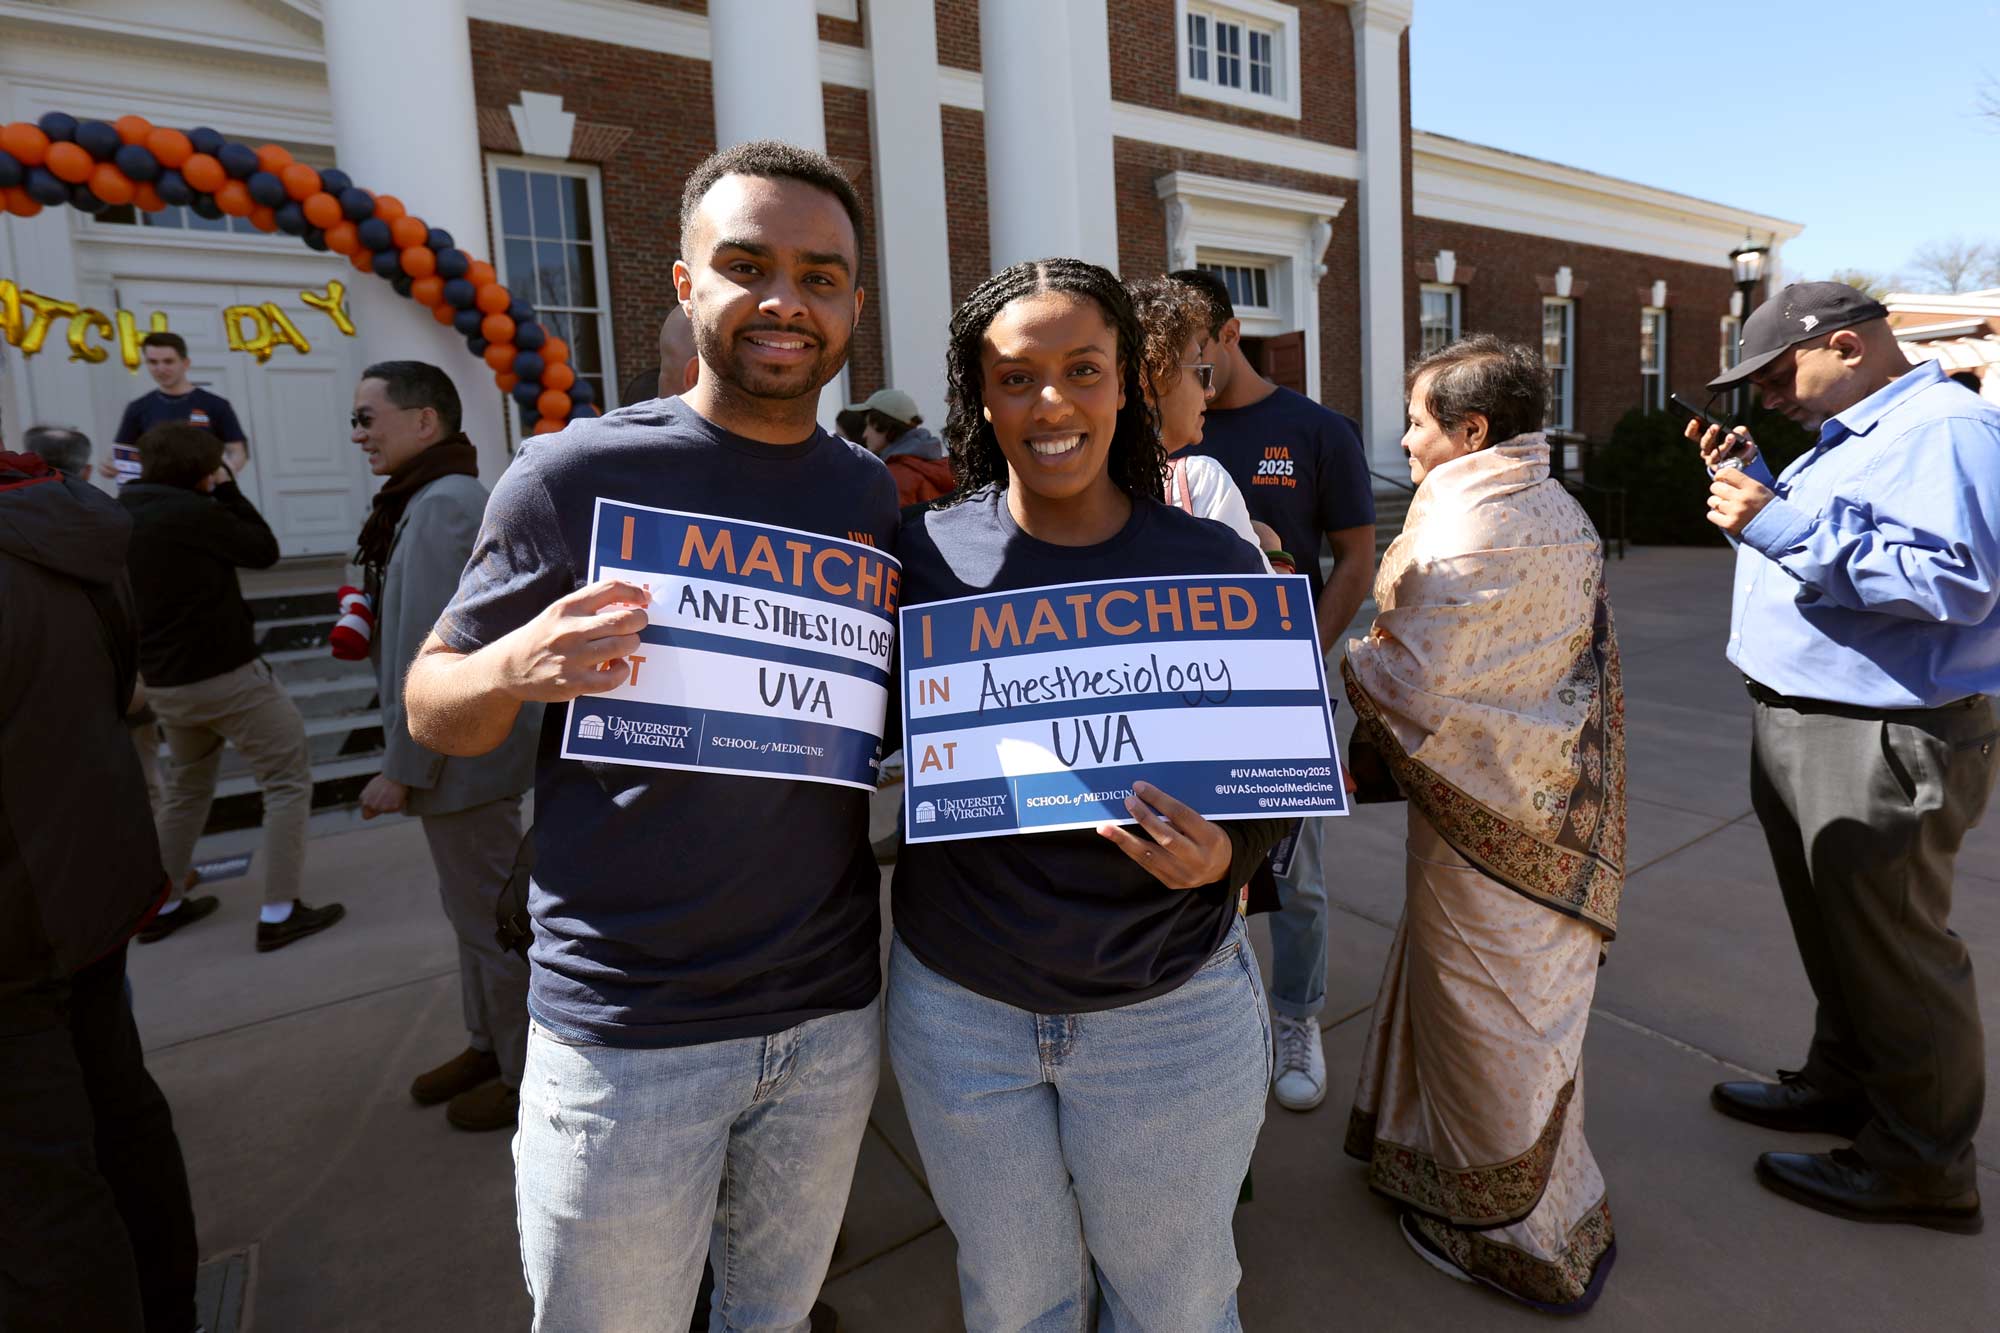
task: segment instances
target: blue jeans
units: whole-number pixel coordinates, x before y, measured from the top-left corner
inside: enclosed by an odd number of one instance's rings
[[[1324,880],[1321,839],[1326,819],[1306,819],[1288,874],[1277,879],[1281,909],[1269,915],[1272,950],[1272,977],[1269,1000],[1273,1012],[1298,1021],[1318,1017],[1326,1001],[1328,896]]]
[[[530,1030],[515,1151],[518,1218],[524,1265],[538,1333],[615,1333],[687,1329],[706,1253],[716,1273],[712,1320],[716,1329],[783,1333],[804,1330],[829,1263],[880,1076],[880,999],[864,1009],[817,1018],[774,1035],[663,1049],[630,1049],[563,1043],[536,1024]]]
[[[964,1320],[969,1333],[1088,1330],[1095,1310],[1100,1333],[1145,1329],[1239,1330],[1233,1213],[1264,1114],[1271,1059],[1270,1030],[1257,966],[1239,920],[1220,949],[1179,989],[1129,1006],[1084,1014],[1036,1014],[975,994],[929,969],[897,938],[891,954],[887,1030],[892,1062],[936,1204],[956,1239]]]

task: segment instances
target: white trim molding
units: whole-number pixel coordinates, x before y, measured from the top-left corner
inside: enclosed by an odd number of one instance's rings
[[[562,98],[558,95],[523,91],[515,105],[506,108],[515,129],[521,152],[529,156],[559,159],[568,159],[573,141],[576,116],[563,108]]]
[[[1402,166],[1404,114],[1401,42],[1412,15],[1411,0],[1355,0],[1348,8],[1354,31],[1355,88],[1358,114],[1357,137],[1364,168],[1359,181],[1359,288],[1361,323],[1361,403],[1346,405],[1359,420],[1373,470],[1392,476],[1401,460],[1400,442],[1405,422],[1403,379],[1407,353],[1405,340],[1404,189]]]

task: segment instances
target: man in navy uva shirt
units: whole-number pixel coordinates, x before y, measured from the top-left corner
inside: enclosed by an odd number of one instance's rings
[[[1796,1202],[1854,1220],[1903,1222],[1963,1233],[1981,1229],[1973,1140],[1984,1102],[1984,1045],[1968,949],[1948,927],[1955,853],[1988,804],[2000,753],[1992,696],[2000,677],[2000,410],[1950,381],[1935,362],[1912,369],[1878,303],[1842,283],[1789,285],[1745,321],[1742,362],[1709,385],[1719,391],[1749,380],[1766,404],[1819,434],[1817,444],[1773,479],[1745,433],[1710,427],[1698,440],[1713,476],[1708,515],[1739,547],[1728,654],[1755,700],[1751,789],[1818,1011],[1804,1067],[1777,1082],[1720,1083],[1711,1101],[1723,1113],[1771,1128],[1840,1134],[1854,1144],[1827,1154],[1763,1153],[1756,1169],[1761,1183]]]

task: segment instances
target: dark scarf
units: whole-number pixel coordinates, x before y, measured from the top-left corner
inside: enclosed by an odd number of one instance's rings
[[[462,431],[437,442],[394,471],[374,496],[371,510],[359,534],[354,562],[365,571],[366,590],[375,614],[381,615],[380,594],[398,526],[410,500],[423,488],[444,477],[456,475],[477,476],[476,449]]]

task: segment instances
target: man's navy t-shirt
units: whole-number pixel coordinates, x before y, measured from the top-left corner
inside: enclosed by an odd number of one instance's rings
[[[206,428],[225,444],[245,440],[244,432],[230,403],[220,396],[198,387],[183,395],[170,395],[158,389],[131,401],[126,408],[113,442],[120,444],[132,444],[153,427],[183,421]]]
[[[904,845],[893,877],[893,920],[899,937],[928,967],[974,992],[1035,1013],[1093,1012],[1131,1004],[1175,989],[1193,975],[1220,944],[1236,915],[1235,886],[1223,882],[1188,891],[1170,890],[1092,828]],[[1166,575],[1265,573],[1259,552],[1222,524],[1156,502],[1138,500],[1126,525],[1107,542],[1085,547],[1056,546],[1023,533],[1013,520],[1001,489],[985,489],[962,503],[911,515],[903,524],[898,553],[903,563],[903,605],[1081,581]],[[1282,821],[1272,821],[1259,850],[1282,831]]]
[[[879,875],[866,837],[868,792],[820,783],[560,759],[565,708],[548,708],[537,765],[529,1011],[561,1040],[629,1047],[666,1047],[772,1034],[817,1016],[867,1006],[879,991]],[[587,582],[593,508],[598,497],[795,528],[869,543],[893,554],[898,516],[894,480],[869,451],[818,431],[802,446],[765,445],[721,431],[677,398],[641,403],[530,441],[494,488],[474,554],[436,632],[453,649],[472,652],[502,637]]]
[[[1273,527],[1311,584],[1316,603],[1322,586],[1321,561],[1327,532],[1372,524],[1375,517],[1372,486],[1363,445],[1354,421],[1282,386],[1257,402],[1241,408],[1207,411],[1202,441],[1187,452],[1217,458],[1241,489],[1251,517]]]

